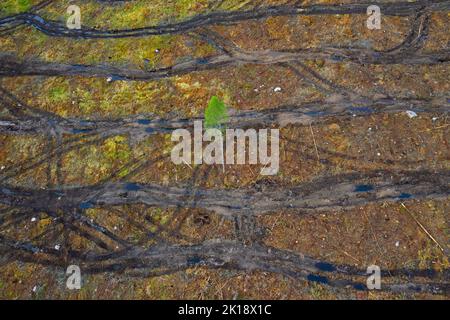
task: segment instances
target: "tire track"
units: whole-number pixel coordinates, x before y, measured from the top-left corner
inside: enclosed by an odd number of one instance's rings
[[[259,215],[282,210],[296,210],[300,212],[336,210],[362,205],[373,202],[402,201],[414,199],[446,199],[450,193],[450,171],[435,172],[423,171],[376,171],[365,174],[346,174],[315,179],[311,182],[291,187],[274,186],[261,191],[249,188],[227,190],[223,189],[196,189],[194,202],[186,202],[184,196],[188,191],[185,187],[165,186],[156,184],[122,183],[108,183],[92,186],[51,188],[43,190],[2,185],[0,192],[0,203],[5,205],[52,212],[69,211],[74,208],[85,209],[97,207],[108,207],[133,204],[141,204],[164,208],[174,208],[182,206],[188,208],[198,208],[214,212],[222,216]]]
[[[71,260],[83,266],[84,272],[88,274],[103,272],[121,272],[128,271],[135,276],[144,277],[167,274],[195,267],[206,267],[216,269],[222,269],[243,270],[247,272],[257,271],[264,271],[283,275],[291,278],[307,280],[340,289],[349,288],[361,291],[368,290],[363,281],[352,279],[366,277],[365,271],[359,270],[343,265],[337,265],[312,258],[304,255],[278,249],[260,244],[244,245],[238,242],[216,239],[193,245],[179,245],[163,244],[153,246],[147,249],[136,247],[113,253],[108,253],[100,255],[85,254],[70,250]],[[423,276],[423,272],[412,270],[390,270],[383,272],[383,280],[390,279],[394,275],[402,274],[408,276],[408,282],[399,284],[388,282],[383,283],[382,290],[394,292],[416,292],[449,293],[450,286],[448,282],[412,282],[416,276]],[[61,265],[55,257],[60,254],[49,248],[40,248],[28,243],[17,243],[0,236],[0,247],[14,248],[16,256],[20,256],[22,260],[26,261],[30,259],[36,263],[36,259],[30,258],[40,252],[47,253],[51,257],[46,259],[41,256],[37,262],[46,265]]]
[[[371,5],[378,5],[384,15],[393,16],[404,16],[414,14],[425,8],[430,11],[446,11],[450,10],[450,2],[441,0],[421,0],[413,2],[402,2],[386,3],[382,2],[342,4],[300,6],[292,5],[282,5],[266,7],[240,11],[216,12],[198,15],[181,22],[175,23],[170,23],[133,29],[115,30],[100,30],[86,27],[80,30],[67,28],[62,24],[55,21],[47,20],[36,14],[29,12],[20,14],[13,16],[0,19],[0,26],[6,29],[23,24],[28,25],[50,36],[68,37],[89,39],[90,38],[121,38],[183,33],[201,27],[224,24],[230,24],[250,20],[281,16],[304,15],[325,15],[348,14],[366,14],[367,7]]]

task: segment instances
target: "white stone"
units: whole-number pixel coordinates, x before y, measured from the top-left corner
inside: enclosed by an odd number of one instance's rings
[[[417,117],[417,113],[413,112],[415,111],[407,110],[406,113],[407,114],[409,118],[413,118]]]

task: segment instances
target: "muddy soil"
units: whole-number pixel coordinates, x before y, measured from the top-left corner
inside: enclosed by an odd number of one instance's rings
[[[114,4],[91,0],[81,4],[82,31],[65,28],[67,1],[54,1],[37,8],[38,1],[6,1],[0,5],[0,258],[0,298],[20,299],[446,299],[450,297],[449,227],[450,217],[449,76],[450,8],[446,2],[433,1],[427,6],[417,2],[380,1],[383,15],[380,30],[366,28],[366,8],[352,1],[303,1],[301,10],[290,1],[137,1]],[[182,128],[192,131],[193,120],[202,119],[212,95],[226,103],[229,115],[228,128],[280,129],[279,169],[276,175],[260,175],[263,164],[215,165],[174,164],[170,159],[172,130]],[[382,269],[382,290],[365,290],[365,269],[374,264]],[[83,272],[81,290],[66,289],[66,267],[77,263]]]

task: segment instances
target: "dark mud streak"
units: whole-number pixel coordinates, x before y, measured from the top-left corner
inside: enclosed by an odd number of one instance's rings
[[[430,65],[446,63],[450,62],[450,49],[445,49],[437,52],[419,53],[387,53],[355,48],[337,48],[329,47],[322,49],[302,49],[286,51],[274,51],[270,50],[238,53],[231,56],[227,55],[221,55],[195,59],[164,68],[152,70],[145,70],[125,68],[109,65],[89,65],[49,62],[33,59],[19,59],[15,56],[4,54],[0,54],[0,76],[6,77],[29,76],[78,76],[98,78],[109,78],[115,81],[121,80],[134,81],[149,81],[184,75],[190,73],[241,65],[250,64],[270,65],[312,59],[322,59],[332,62],[348,62],[360,64],[395,64]]]
[[[220,240],[216,239],[197,244],[187,245],[158,244],[146,249],[135,247],[116,252],[99,255],[95,255],[70,250],[71,261],[82,266],[85,273],[114,272],[128,271],[140,277],[152,275],[156,272],[161,275],[183,270],[194,267],[202,267],[244,270],[248,272],[256,270],[281,274],[293,278],[311,281],[318,281],[325,285],[337,288],[346,288],[351,287],[361,290],[366,290],[364,280],[366,275],[364,270],[359,270],[343,265],[336,265],[292,252],[278,249],[261,244],[244,245],[236,241]],[[0,236],[0,248],[12,248],[16,257],[24,261],[30,261],[47,265],[60,266],[59,252],[48,248],[41,248],[29,243],[15,242]],[[382,290],[386,291],[403,292],[407,291],[418,292],[447,293],[449,289],[449,283],[445,282],[435,283],[431,282],[421,283],[408,282],[400,284],[383,283]],[[391,274],[408,276],[409,282],[417,276],[423,276],[422,271],[406,270],[392,270]],[[390,278],[389,273],[384,273],[383,278]],[[325,264],[327,268],[321,268]]]
[[[447,114],[450,110],[450,105],[445,99],[425,100],[411,99],[385,98],[375,100],[365,99],[345,100],[333,103],[325,101],[319,101],[294,105],[279,106],[275,108],[256,111],[242,111],[231,114],[226,125],[230,128],[250,128],[268,126],[307,125],[313,123],[327,122],[331,117],[366,116],[371,114],[403,112],[409,110],[419,113],[424,112],[440,114]],[[181,128],[187,129],[192,128],[195,120],[203,120],[203,118],[178,118],[166,119],[151,115],[139,115],[111,120],[88,120],[72,118],[63,118],[46,113],[33,116],[22,115],[0,118],[0,133],[13,135],[44,134],[51,132],[62,134],[76,135],[83,134],[97,135],[104,138],[115,135],[127,135],[141,139],[159,133],[168,133]],[[0,96],[0,105],[11,108],[13,103]]]
[[[66,211],[75,208],[84,209],[96,207],[109,207],[128,204],[141,204],[164,208],[172,208],[181,206],[189,208],[200,208],[211,211],[224,216],[255,215],[266,214],[281,210],[294,210],[302,212],[328,210],[335,210],[362,205],[373,202],[407,200],[403,195],[408,194],[410,199],[446,199],[450,194],[450,171],[433,172],[423,171],[409,171],[401,172],[375,171],[364,175],[350,174],[322,178],[293,187],[274,187],[259,191],[252,189],[197,189],[195,195],[195,201],[186,201],[185,196],[189,188],[165,186],[154,184],[133,184],[133,190],[129,190],[129,183],[107,183],[100,185],[77,187],[63,187],[45,190],[16,187],[6,185],[0,186],[0,203],[9,206],[56,212],[60,210]],[[359,185],[366,184],[368,180],[372,189],[365,192],[359,190]]]
[[[54,36],[84,38],[120,38],[182,33],[201,27],[213,25],[236,23],[242,21],[279,16],[304,15],[366,14],[367,7],[371,5],[378,5],[384,15],[401,16],[414,14],[425,8],[429,11],[446,11],[450,10],[450,3],[447,1],[429,1],[424,0],[412,2],[378,3],[377,2],[365,3],[318,5],[305,6],[285,5],[258,8],[242,11],[216,12],[205,14],[201,14],[184,21],[176,23],[172,23],[133,29],[115,30],[98,30],[86,27],[80,30],[72,30],[68,29],[63,25],[55,21],[46,20],[40,16],[30,12],[0,19],[0,27],[8,28],[12,25],[21,24],[26,24],[50,36]]]

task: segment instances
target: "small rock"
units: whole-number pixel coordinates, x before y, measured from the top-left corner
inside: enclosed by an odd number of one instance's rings
[[[406,113],[407,114],[409,118],[413,118],[417,117],[417,113],[413,112],[415,111],[407,110]]]

